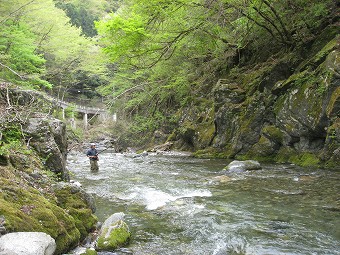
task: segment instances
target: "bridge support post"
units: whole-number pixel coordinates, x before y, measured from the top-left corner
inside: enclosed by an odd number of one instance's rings
[[[70,118],[70,124],[72,129],[76,129],[76,123],[74,118]]]
[[[84,129],[87,130],[88,122],[88,117],[87,113],[84,113],[83,119],[84,125]]]

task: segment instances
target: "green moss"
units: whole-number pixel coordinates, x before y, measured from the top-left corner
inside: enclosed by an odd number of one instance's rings
[[[80,233],[80,238],[83,239],[88,235],[89,231],[91,231],[95,226],[98,220],[96,216],[92,214],[92,213],[91,209],[85,208],[78,209],[72,208],[69,209],[69,214],[74,218],[75,222],[75,224]]]
[[[106,237],[106,236],[108,229],[105,229],[98,239],[97,244],[98,249],[101,250],[114,250],[124,245],[129,241],[131,234],[126,223],[120,220],[117,223],[111,230],[111,231],[108,237]]]
[[[276,162],[281,163],[293,163],[300,166],[309,167],[314,166],[318,166],[322,163],[321,162],[318,156],[312,153],[306,152],[298,152],[292,148],[288,147],[282,147],[278,153],[275,158]]]
[[[63,200],[58,197],[58,201],[63,205],[67,207],[63,208],[58,206],[56,197],[50,191],[44,195],[41,190],[45,189],[50,190],[51,183],[40,183],[40,191],[30,186],[24,181],[12,173],[13,169],[9,168],[1,169],[0,182],[0,215],[4,215],[6,219],[6,228],[9,232],[26,231],[43,232],[48,234],[56,240],[57,247],[56,254],[60,254],[69,250],[78,244],[96,224],[97,219],[78,193],[74,193],[69,189],[62,190],[61,193],[65,199]]]
[[[284,107],[286,103],[287,98],[287,94],[284,95],[279,97],[276,101],[273,108],[274,109],[274,113],[277,115],[280,111],[281,112]]]
[[[262,133],[271,140],[279,144],[282,144],[283,140],[283,132],[278,128],[276,126],[270,125],[271,126],[266,126],[262,129]]]
[[[281,147],[279,151],[275,157],[275,161],[279,163],[292,163],[290,159],[293,156],[291,155],[296,155],[296,151],[293,149],[289,147]]]
[[[22,231],[27,231],[44,232],[50,235],[56,240],[57,247],[56,254],[59,254],[66,251],[75,245],[80,241],[80,234],[75,224],[75,220],[69,215],[64,210],[42,196],[38,191],[28,187],[24,189],[18,188],[11,186],[5,186],[3,182],[3,191],[0,198],[0,214],[5,216],[6,220],[6,229],[11,232]]]
[[[309,153],[303,153],[300,155],[299,162],[298,160],[297,164],[305,167],[312,166],[318,166],[320,162],[320,160],[315,154]]]
[[[222,155],[223,153],[219,150],[215,148],[211,147],[207,147],[207,148],[200,150],[195,151],[193,154],[194,157],[199,158],[225,158],[226,156],[227,155]]]
[[[325,45],[310,61],[309,63],[315,65],[313,66],[317,65],[325,60],[325,59],[329,54],[332,51],[336,48],[338,44],[339,36],[338,36],[332,40]]]
[[[272,161],[275,151],[272,144],[266,137],[262,136],[261,136],[258,142],[254,145],[252,147],[244,156],[245,158],[242,160],[247,159],[261,159],[261,161],[265,160],[266,161]]]
[[[203,148],[208,147],[210,143],[214,136],[215,132],[215,127],[214,123],[210,122],[206,123],[205,123],[199,126],[197,136],[198,136],[199,146],[197,147]]]
[[[88,232],[94,228],[98,220],[96,216],[92,214],[91,210],[86,203],[80,192],[76,190],[72,190],[73,188],[69,186],[60,189],[56,189],[55,192],[57,199],[57,204],[68,212],[73,218],[76,226],[80,233],[80,238],[82,239],[86,237]]]

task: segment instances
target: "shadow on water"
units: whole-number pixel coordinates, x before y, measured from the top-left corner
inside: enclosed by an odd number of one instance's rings
[[[270,254],[339,254],[340,228],[340,206],[339,202],[340,180],[339,172],[317,169],[310,170],[288,165],[266,165],[260,170],[231,175],[223,179],[215,179],[228,162],[221,160],[210,160],[154,155],[135,158],[121,154],[103,153],[99,162],[100,169],[98,173],[90,173],[88,159],[80,154],[71,154],[68,158],[68,166],[77,181],[81,182],[84,188],[95,196],[97,208],[97,216],[102,221],[112,214],[123,211],[126,215],[126,221],[132,230],[133,238],[127,250],[117,251],[117,254],[150,255],[154,254],[175,255]]]

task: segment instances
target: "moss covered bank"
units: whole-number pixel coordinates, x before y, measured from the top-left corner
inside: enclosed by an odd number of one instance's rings
[[[67,148],[66,129],[64,123],[41,112],[50,109],[51,105],[40,98],[36,94],[28,92],[18,92],[2,87],[0,91],[0,106],[1,110],[0,133],[0,207],[1,227],[7,232],[45,232],[55,239],[57,246],[56,254],[61,254],[76,246],[96,225],[97,219],[94,214],[95,208],[92,198],[80,188],[68,183],[69,175],[65,166]]]

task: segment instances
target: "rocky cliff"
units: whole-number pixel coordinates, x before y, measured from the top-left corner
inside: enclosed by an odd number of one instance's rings
[[[290,162],[306,166],[321,165],[335,168],[340,160],[340,122],[339,118],[340,108],[340,80],[339,45],[338,29],[333,27],[327,27],[312,43],[293,50],[288,50],[270,58],[265,62],[234,68],[217,82],[207,99],[196,100],[191,107],[180,111],[181,117],[180,126],[169,139],[175,141],[175,145],[180,148],[193,148],[198,156],[213,156],[231,158],[255,158],[263,161]]]
[[[75,246],[87,236],[88,232],[95,228],[97,221],[93,199],[80,188],[67,182],[69,178],[66,162],[67,144],[65,124],[49,115],[52,106],[34,93],[27,91],[21,91],[10,89],[6,84],[2,84],[0,91],[0,106],[1,110],[0,129],[0,235],[10,232],[45,232],[55,239],[57,247],[56,254],[60,254]]]

